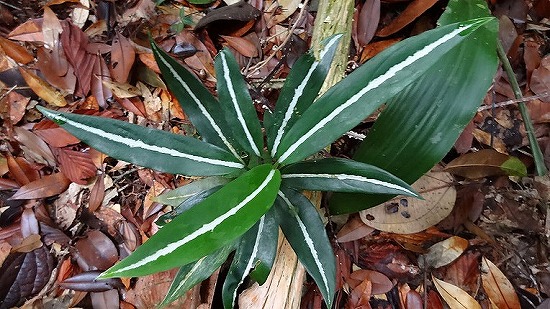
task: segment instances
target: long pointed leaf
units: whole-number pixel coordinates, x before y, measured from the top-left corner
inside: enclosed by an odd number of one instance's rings
[[[237,158],[241,159],[238,151],[235,147],[233,138],[227,132],[221,130],[228,127],[225,121],[220,105],[217,100],[204,86],[196,77],[180,64],[157,46],[153,40],[151,40],[151,47],[157,63],[162,73],[167,85],[174,94],[185,112],[201,136],[203,140],[207,142],[228,150]]]
[[[160,216],[156,222],[158,226],[163,226],[171,221],[175,218],[191,208],[197,204],[201,202],[223,187],[219,185],[206,190],[193,195],[178,205],[171,211]]]
[[[230,181],[230,179],[222,177],[206,177],[208,178],[199,179],[194,181],[189,184],[180,187],[162,194],[153,198],[154,201],[167,205],[175,207],[179,206],[183,202],[189,198],[199,193],[217,186],[224,185]]]
[[[218,147],[193,138],[174,134],[164,131],[148,128],[118,120],[93,116],[80,115],[49,110],[42,107],[36,107],[47,117],[53,120],[62,127],[75,136],[92,147],[114,158],[157,170],[171,173],[198,176],[223,175],[235,172],[245,167],[239,161],[228,152]]]
[[[280,175],[279,171],[266,164],[255,167],[182,214],[163,227],[131,255],[103,273],[101,277],[125,277],[140,276],[173,268],[193,262],[223,246],[228,244],[251,228],[273,204],[280,184]]]
[[[330,69],[332,61],[342,35],[336,35],[328,38],[324,41],[325,46],[320,53],[319,60],[316,60],[312,51],[302,56],[294,65],[287,78],[276,103],[273,114],[268,113],[264,114],[264,119],[271,156],[274,157],[282,139],[285,134],[296,121],[314,101],[318,94]]]
[[[364,141],[354,155],[354,160],[376,165],[411,184],[429,170],[447,154],[464,128],[475,114],[478,107],[491,83],[497,67],[496,44],[496,24],[492,22],[482,27],[458,46],[432,64],[426,73],[392,100],[381,114]],[[366,194],[334,194],[329,204],[332,213],[345,213],[354,212],[374,206],[392,198]],[[472,18],[490,15],[485,2],[481,0],[469,1],[457,1],[449,1],[450,9],[440,18],[447,23],[456,22],[463,18]]]
[[[276,200],[275,209],[278,222],[286,238],[296,253],[300,261],[317,284],[329,309],[330,309],[335,291],[336,267],[334,254],[330,243],[324,229],[324,225],[314,205],[303,195],[291,189],[281,187]]]
[[[229,50],[223,49],[216,58],[215,63],[218,93],[221,106],[225,113],[226,119],[228,126],[239,145],[249,153],[260,157],[263,149],[263,137],[256,111],[244,80],[239,70],[238,64]]]
[[[244,235],[242,237],[223,285],[222,296],[225,308],[233,308],[236,299],[238,288],[249,274],[260,284],[264,283],[268,276],[276,256],[279,229],[271,210],[261,218],[259,222]]]
[[[413,196],[419,196],[407,183],[387,172],[374,166],[356,161],[338,158],[326,158],[326,159],[307,161],[297,163],[284,167],[281,171],[284,185],[300,190],[371,193],[384,194],[401,194]]]
[[[283,139],[277,152],[278,162],[284,164],[296,162],[318,151],[352,128],[374,111],[379,105],[390,99],[419,77],[429,68],[430,64],[442,57],[454,47],[470,37],[482,26],[494,20],[494,18],[481,18],[462,23],[458,23],[434,29],[403,41],[392,46],[355,71],[328,91],[313,104],[295,124]]]
[[[198,260],[198,261],[182,266],[174,278],[170,287],[159,307],[162,308],[173,302],[184,295],[190,289],[197,284],[206,279],[220,266],[225,262],[228,256],[234,249],[234,245],[225,246],[217,250],[213,253]]]

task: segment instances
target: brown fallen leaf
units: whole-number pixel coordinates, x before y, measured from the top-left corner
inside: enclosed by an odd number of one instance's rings
[[[49,175],[42,177],[42,178],[27,184],[21,187],[10,199],[35,199],[49,197],[54,195],[59,194],[66,190],[71,182],[61,173],[57,173]]]
[[[483,256],[481,266],[481,273],[483,289],[484,289],[492,303],[494,303],[497,308],[502,309],[520,309],[521,307],[518,297],[513,286],[506,276],[500,271],[500,269],[489,260]]]
[[[375,229],[371,227],[366,225],[357,215],[352,216],[340,230],[337,235],[337,242],[347,242],[357,240],[366,236],[373,232]]]
[[[102,172],[99,177],[97,177],[95,182],[94,185],[90,191],[89,205],[88,207],[90,212],[92,212],[92,213],[98,209],[101,205],[103,201],[103,199],[105,195],[105,190],[104,175]]]
[[[453,236],[435,244],[430,247],[427,254],[423,255],[419,260],[420,261],[426,266],[437,268],[444,266],[451,263],[457,259],[464,251],[468,246],[468,241],[465,239],[457,236]]]
[[[385,275],[379,272],[371,270],[360,269],[351,273],[348,282],[352,288],[354,288],[359,285],[366,280],[371,281],[371,292],[373,295],[384,294],[388,292],[392,289],[394,285],[389,278]]]
[[[393,39],[390,39],[371,43],[365,46],[362,51],[360,59],[360,62],[363,63],[368,60],[375,56],[382,51],[387,48],[402,40],[402,38],[397,38]]]
[[[30,101],[30,97],[26,97],[22,95],[15,91],[10,91],[6,97],[9,109],[9,115],[11,123],[14,125],[22,119],[26,112],[26,108]]]
[[[477,128],[473,128],[472,134],[476,140],[483,144],[488,145],[490,145],[492,148],[501,153],[507,154],[508,152],[506,144],[499,138],[491,135],[490,133],[484,131]]]
[[[77,79],[77,90],[76,94],[84,97],[89,93],[93,76],[93,71],[96,55],[89,54],[86,49],[89,42],[88,38],[80,28],[70,22],[62,23],[63,31],[60,36],[60,39],[62,47],[68,62],[72,65]]]
[[[58,148],[76,144],[81,141],[75,137],[49,119],[45,119],[37,123],[33,128],[33,132],[45,141],[50,146]]]
[[[456,286],[443,281],[436,278],[432,275],[432,279],[435,287],[450,308],[455,309],[481,309],[480,304],[471,296],[463,290]]]
[[[55,159],[50,149],[46,143],[42,139],[32,132],[25,129],[21,127],[14,127],[14,132],[16,133],[15,138],[21,145],[20,146],[25,150],[25,154],[26,158],[30,159],[35,162],[51,166],[55,166]]]
[[[62,48],[58,45],[51,50],[48,50],[42,47],[37,49],[37,58],[36,67],[40,70],[46,81],[57,88],[68,93],[72,93],[75,91],[76,79],[73,68],[69,64],[63,52]]]
[[[0,46],[7,56],[11,58],[17,62],[22,64],[26,64],[33,61],[34,57],[22,46],[10,40],[0,37]]]
[[[43,246],[43,244],[41,240],[41,236],[37,234],[33,234],[24,238],[21,243],[15,246],[11,249],[11,252],[28,253]]]
[[[59,166],[60,170],[70,181],[83,185],[87,184],[87,179],[88,179],[96,175],[96,168],[89,153],[87,152],[76,151],[69,148],[57,148],[54,150]]]
[[[448,163],[444,170],[456,175],[471,179],[476,179],[491,176],[507,175],[514,176],[525,176],[527,173],[526,167],[518,158],[503,154],[493,149],[484,149],[479,151],[462,155]]]
[[[376,33],[377,36],[384,37],[391,35],[402,29],[413,21],[417,18],[436,3],[437,3],[437,0],[415,0],[409,4],[405,10],[394,20],[388,25]]]
[[[357,26],[357,44],[361,47],[367,45],[371,41],[375,34],[377,29],[380,18],[380,0],[367,0],[363,5],[358,15]]]
[[[8,38],[12,40],[32,42],[44,42],[44,37],[42,31],[42,19],[31,19],[18,26],[14,29],[8,34]]]
[[[39,172],[30,165],[30,163],[21,157],[14,158],[11,154],[8,154],[6,158],[7,160],[7,165],[10,173],[13,179],[20,185],[24,185],[28,184],[33,181],[39,179]]]
[[[107,100],[113,96],[113,94],[111,90],[103,84],[103,81],[111,81],[109,69],[103,58],[99,55],[95,55],[95,61],[93,69],[94,78],[92,78],[91,83],[91,89],[92,95],[96,98],[98,105],[105,109],[107,106]]]
[[[244,38],[222,35],[220,36],[225,40],[227,44],[241,54],[246,57],[257,57],[259,53],[257,48],[255,44]]]
[[[62,107],[68,104],[62,94],[39,77],[33,73],[21,67],[18,68],[20,72],[28,86],[41,98],[48,103],[55,106]]]
[[[540,66],[535,69],[532,73],[530,82],[530,88],[536,95],[543,96],[541,99],[546,102],[550,102],[549,90],[550,88],[550,55],[546,55],[540,62]]]
[[[123,83],[127,82],[130,71],[134,63],[135,59],[135,52],[133,47],[130,41],[119,33],[118,31],[112,43],[111,60],[111,75],[116,82]]]

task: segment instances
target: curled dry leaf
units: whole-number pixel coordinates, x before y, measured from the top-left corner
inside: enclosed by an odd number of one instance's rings
[[[20,72],[28,86],[41,98],[48,103],[55,106],[62,107],[68,104],[62,94],[39,77],[33,73],[21,67],[18,68]]]
[[[449,215],[452,210],[455,203],[456,195],[456,189],[452,186],[453,178],[449,173],[431,171],[412,184],[412,188],[421,194],[424,200],[417,199],[399,196],[385,203],[360,212],[361,220],[366,224],[382,231],[396,233],[409,234],[422,231],[439,222]]]
[[[103,84],[103,81],[110,81],[110,73],[107,65],[102,57],[96,54],[93,70],[94,77],[91,81],[91,89],[92,95],[97,99],[98,105],[104,108],[107,107],[107,100],[113,96],[113,94],[111,90]]]
[[[57,173],[49,175],[42,177],[42,178],[27,184],[21,187],[10,199],[35,199],[49,197],[61,193],[67,189],[71,181],[65,177],[63,173]]]
[[[377,36],[384,37],[391,35],[402,29],[413,21],[417,18],[436,3],[437,3],[437,0],[415,0],[409,4],[405,10],[394,20],[387,26],[382,29],[376,33]]]
[[[46,164],[50,166],[55,166],[55,159],[50,149],[46,143],[40,138],[33,133],[23,128],[19,127],[14,127],[15,134],[15,139],[21,144],[21,148],[25,150],[25,155],[29,158],[38,163]]]
[[[432,276],[433,283],[437,290],[450,308],[457,309],[481,309],[480,304],[471,296],[463,290],[456,286],[448,283],[444,281],[438,279]]]
[[[28,253],[43,246],[43,244],[41,240],[41,236],[37,234],[33,234],[24,238],[19,245],[15,246],[12,248],[12,252]]]
[[[464,251],[468,246],[468,241],[465,239],[457,236],[453,236],[435,244],[429,248],[428,253],[422,256],[419,262],[422,261],[424,265],[435,268],[441,267],[451,263],[457,259]]]
[[[104,181],[105,177],[105,174],[101,173],[96,179],[95,183],[90,191],[89,205],[88,207],[90,212],[92,212],[92,213],[98,209],[101,205],[103,201],[103,199],[105,195],[105,185]]]
[[[500,271],[500,269],[489,260],[483,256],[481,267],[482,272],[481,273],[483,287],[487,295],[493,304],[500,309],[517,309],[521,308],[518,296],[517,295],[513,286],[506,276]]]

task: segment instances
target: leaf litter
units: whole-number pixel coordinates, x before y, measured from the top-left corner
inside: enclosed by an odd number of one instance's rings
[[[168,272],[105,286],[88,279],[93,271],[105,269],[134,250],[159,229],[154,220],[169,210],[152,201],[162,192],[173,190],[193,180],[180,176],[148,171],[98,154],[32,110],[38,102],[88,114],[96,114],[191,135],[196,133],[172,96],[140,71],[159,72],[146,41],[149,32],[165,50],[172,52],[212,91],[215,80],[212,58],[222,46],[230,46],[246,76],[260,94],[256,108],[260,115],[273,104],[277,81],[285,78],[292,64],[292,55],[302,53],[310,40],[315,14],[298,1],[248,1],[225,6],[219,1],[202,6],[168,2],[156,6],[150,0],[124,2],[85,1],[51,1],[45,6],[18,1],[0,7],[3,18],[0,22],[0,66],[22,82],[13,85],[13,78],[0,74],[2,123],[2,191],[11,193],[0,197],[0,260],[2,264],[1,306],[31,305],[61,303],[96,308],[129,307],[148,308],[161,301],[175,272]],[[444,301],[450,306],[518,308],[518,294],[531,296],[531,309],[548,297],[550,272],[546,255],[550,233],[548,179],[527,176],[532,169],[527,140],[516,105],[499,105],[514,98],[506,77],[499,75],[467,132],[462,135],[465,140],[441,162],[453,176],[440,172],[428,182],[424,201],[398,198],[356,216],[345,217],[332,227],[342,276],[338,298],[342,307],[385,307],[392,303],[403,308],[441,308]],[[493,12],[501,21],[500,35],[527,97],[533,98],[527,102],[548,165],[550,158],[549,56],[543,53],[550,47],[544,31],[549,28],[550,8],[546,1],[524,0],[515,2],[491,1]],[[434,1],[368,1],[357,6],[358,21],[352,33],[356,47],[350,54],[350,70],[399,40],[432,27],[442,6]],[[212,291],[203,296],[197,286],[178,305],[188,307],[213,306],[213,284],[218,276],[217,272],[202,286]],[[303,295],[304,306],[317,304],[321,296],[313,288]],[[347,157],[354,142],[342,140],[351,146],[333,145],[333,153]],[[191,18],[177,34],[170,27],[183,15]],[[177,53],[181,46],[192,46],[192,54]],[[53,268],[62,266],[65,271],[56,278]],[[369,130],[369,120],[356,130]],[[434,201],[433,196],[439,190],[443,192]],[[22,276],[23,270],[35,275]]]

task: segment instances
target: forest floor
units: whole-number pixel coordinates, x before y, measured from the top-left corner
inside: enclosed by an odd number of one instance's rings
[[[230,47],[252,87],[251,92],[259,114],[273,106],[280,85],[295,60],[309,49],[315,17],[315,4],[303,6],[300,1],[250,0],[246,6],[219,11],[227,3],[217,0],[205,5],[191,5],[197,1],[108,0],[0,0],[0,153],[0,309],[19,305],[28,308],[153,308],[165,295],[175,271],[118,281],[107,289],[79,292],[77,285],[62,282],[85,271],[104,270],[129,254],[158,230],[155,220],[169,209],[154,201],[155,196],[189,183],[192,179],[146,169],[110,158],[80,142],[41,115],[34,107],[38,104],[70,111],[114,118],[179,133],[193,133],[193,128],[162,80],[147,41],[149,32],[160,46],[184,63],[210,90],[215,88],[213,58],[221,47]],[[500,68],[492,85],[472,122],[433,174],[424,177],[425,185],[438,193],[425,204],[407,205],[413,209],[421,207],[445,219],[427,227],[423,215],[414,211],[397,226],[382,228],[393,219],[391,208],[402,200],[388,202],[376,210],[378,222],[368,222],[369,212],[333,218],[329,229],[340,264],[337,308],[422,308],[427,304],[429,308],[476,308],[550,308],[550,244],[550,181],[548,176],[535,176],[529,143],[513,92]],[[543,0],[493,0],[488,4],[501,25],[499,34],[521,86],[547,166],[550,166],[550,31],[550,2]],[[419,0],[375,1],[358,2],[347,71],[353,70],[388,46],[434,27],[447,1]],[[195,289],[195,299],[178,301],[171,306],[217,307],[216,275],[223,276],[224,268]],[[503,176],[499,164],[514,156],[527,167],[527,177]],[[347,135],[332,145],[332,155],[350,157],[359,142]],[[302,308],[321,308],[321,296],[312,282],[307,282],[302,302]],[[365,133],[372,124],[370,117],[354,131]]]

